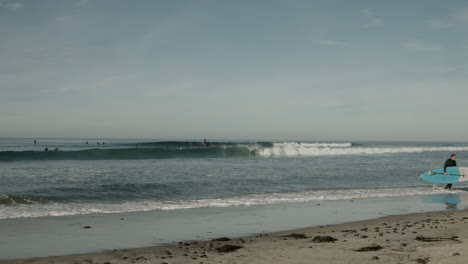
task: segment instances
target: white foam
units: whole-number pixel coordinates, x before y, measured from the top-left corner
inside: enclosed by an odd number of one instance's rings
[[[366,198],[397,197],[420,195],[463,192],[464,191],[448,191],[441,188],[421,187],[413,188],[398,188],[364,189],[328,190],[322,190],[293,193],[282,193],[260,194],[235,197],[215,199],[163,201],[126,202],[117,204],[107,203],[89,203],[85,204],[75,203],[26,204],[11,206],[0,206],[0,219],[54,216],[76,215],[100,213],[113,213],[138,212],[160,210],[175,210],[212,207],[213,208],[219,208],[237,206],[246,206],[289,203],[295,203],[319,201],[350,200]]]
[[[468,151],[468,147],[390,147],[386,148],[382,147],[349,147],[341,146],[327,145],[323,142],[323,146],[315,144],[319,143],[311,143],[307,144],[303,143],[300,144],[296,143],[275,143],[271,148],[263,148],[255,147],[250,150],[255,150],[260,156],[267,157],[277,156],[279,157],[310,156],[320,156],[343,155],[368,155],[383,154],[406,153],[419,153],[424,152],[447,151],[453,152],[462,151]]]
[[[351,147],[352,145],[352,143],[300,143],[286,142],[284,143],[276,143],[273,145],[289,145],[301,147],[323,147],[340,148]]]

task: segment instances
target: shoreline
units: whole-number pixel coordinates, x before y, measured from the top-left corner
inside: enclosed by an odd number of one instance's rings
[[[14,264],[29,263],[36,264],[55,263],[59,264],[72,263],[111,263],[115,264],[138,263],[165,263],[169,264],[182,263],[285,263],[339,263],[466,263],[468,259],[468,252],[464,251],[468,242],[468,209],[417,213],[385,216],[380,218],[339,224],[304,228],[274,232],[242,237],[220,239],[225,241],[219,241],[195,240],[180,242],[175,245],[158,246],[84,254],[38,258],[12,259],[0,260],[0,264]],[[229,250],[229,245],[240,248],[228,253],[217,252],[223,248]],[[361,248],[364,252],[357,252]],[[284,237],[293,234],[293,237]],[[333,239],[337,241],[326,242]]]
[[[174,244],[178,241],[201,240],[208,240],[220,237],[249,237],[255,234],[276,232],[282,230],[294,230],[300,228],[339,224],[378,218],[384,216],[416,213],[457,210],[468,208],[468,193],[463,192],[401,197],[369,198],[364,199],[297,203],[230,207],[231,208],[204,208],[168,211],[135,212],[119,214],[102,214],[14,219],[0,220],[0,234],[5,238],[0,249],[0,259],[18,259],[73,255],[127,249],[143,248],[151,246]]]

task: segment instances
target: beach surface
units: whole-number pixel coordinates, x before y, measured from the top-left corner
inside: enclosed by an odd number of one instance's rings
[[[434,263],[443,264],[468,263],[468,210],[420,213],[394,216],[388,216],[377,219],[340,224],[307,228],[278,232],[259,234],[255,236],[196,241],[184,241],[173,245],[142,248],[126,250],[116,250],[98,253],[53,257],[6,260],[0,260],[1,264],[14,264],[27,263],[36,264],[55,263],[59,264],[72,263],[124,264],[131,263],[166,263],[170,264],[181,263],[297,263]]]

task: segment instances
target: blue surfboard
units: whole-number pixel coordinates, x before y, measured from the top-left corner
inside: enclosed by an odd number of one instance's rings
[[[420,176],[421,179],[428,182],[435,183],[447,184],[451,183],[451,184],[464,182],[468,180],[468,167],[447,167],[446,169],[447,175],[444,175],[444,172],[443,168],[441,168],[429,171],[422,174]]]

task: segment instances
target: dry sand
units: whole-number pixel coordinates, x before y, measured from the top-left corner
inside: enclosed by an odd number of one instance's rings
[[[251,237],[232,238],[228,241],[185,241],[173,246],[164,246],[125,250],[117,250],[108,252],[57,257],[39,258],[16,260],[0,260],[0,263],[16,264],[21,263],[41,264],[50,263],[97,263],[101,264],[154,263],[159,264],[192,263],[196,264],[221,263],[325,263],[329,264],[338,263],[428,263],[445,264],[468,263],[468,210],[390,216],[377,219],[334,225],[263,234]],[[241,248],[225,253],[220,253],[217,249],[228,248],[235,245]],[[336,239],[333,243],[326,241]],[[285,237],[294,233],[293,237]]]

